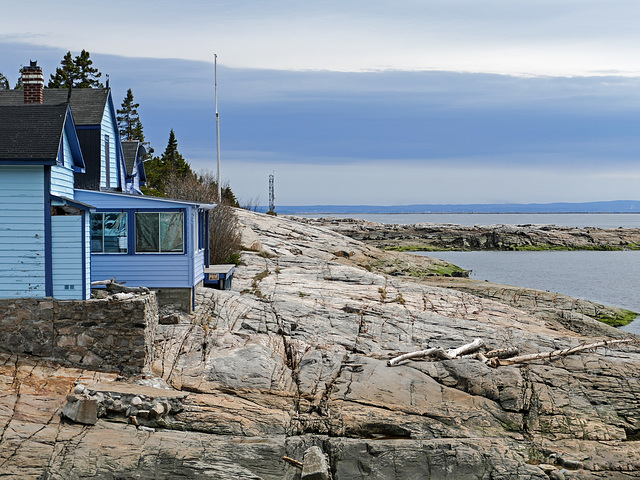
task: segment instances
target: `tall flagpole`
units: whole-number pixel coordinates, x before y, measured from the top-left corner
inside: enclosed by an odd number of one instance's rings
[[[220,131],[219,122],[218,105],[217,82],[217,54],[214,54],[214,66],[215,88],[215,116],[216,122],[217,144],[217,176],[218,198],[218,203],[222,202],[221,174],[220,147]]]

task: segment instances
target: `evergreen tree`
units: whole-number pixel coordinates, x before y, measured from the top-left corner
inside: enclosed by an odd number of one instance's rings
[[[139,107],[139,103],[134,103],[134,97],[131,89],[128,89],[127,93],[123,101],[121,108],[117,110],[117,118],[120,136],[122,140],[137,140],[144,144],[145,142],[142,125],[137,109]]]
[[[171,129],[168,144],[161,158],[162,162],[166,165],[169,173],[173,173],[179,177],[184,177],[186,174],[191,173],[191,169],[189,165],[178,151],[178,143],[173,129]]]
[[[19,73],[18,78],[18,79],[15,86],[14,87],[15,90],[18,90],[23,88],[22,75],[22,70],[21,68],[18,72]]]
[[[79,72],[78,82],[75,86],[79,88],[101,88],[103,85],[99,82],[98,78],[102,75],[97,68],[93,67],[93,62],[90,58],[90,53],[83,49],[80,55],[75,58],[75,64]]]
[[[10,87],[8,79],[1,73],[0,74],[0,90],[6,89],[10,89]]]
[[[147,180],[147,186],[145,194],[159,194],[164,195],[166,183],[169,177],[183,178],[193,173],[190,167],[178,150],[178,143],[174,132],[172,128],[169,138],[167,146],[163,154],[159,157],[155,157],[151,160],[145,163],[145,169]]]
[[[90,54],[86,50],[82,50],[81,54],[73,58],[70,51],[66,53],[61,63],[61,67],[57,68],[55,73],[50,76],[48,88],[100,88],[103,86],[97,79],[102,75],[97,68],[92,67],[93,62],[90,58]]]

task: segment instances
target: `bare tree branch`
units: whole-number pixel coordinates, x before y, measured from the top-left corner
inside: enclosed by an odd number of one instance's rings
[[[489,360],[488,365],[493,367],[504,366],[529,362],[542,359],[550,359],[573,354],[601,347],[607,347],[611,345],[618,344],[635,342],[635,339],[618,339],[614,340],[603,341],[590,344],[585,344],[565,349],[519,356],[506,359],[493,358]]]

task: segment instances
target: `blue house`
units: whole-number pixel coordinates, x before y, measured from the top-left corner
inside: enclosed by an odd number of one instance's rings
[[[50,106],[35,103],[0,107],[0,298],[30,297],[35,298],[50,297],[81,300],[90,298],[90,207],[74,199],[74,173],[82,173],[85,167],[71,112],[67,105]],[[25,84],[27,91],[31,85]]]
[[[76,189],[75,194],[76,201],[96,206],[96,210],[91,216],[91,275],[93,281],[114,278],[119,282],[126,282],[126,286],[145,286],[157,291],[160,303],[179,303],[188,311],[194,306],[195,288],[203,283],[205,268],[209,266],[209,211],[214,205],[138,195],[132,195]]]
[[[125,188],[124,190],[129,193],[142,194],[141,187],[146,185],[146,173],[144,167],[144,158],[147,154],[145,147],[138,140],[132,141],[122,141],[123,150],[126,169]]]
[[[125,159],[118,129],[116,112],[110,88],[44,88],[44,76],[41,84],[29,84],[29,88],[22,90],[0,90],[0,106],[19,106],[25,103],[26,95],[38,95],[32,92],[40,91],[37,103],[48,105],[68,105],[72,112],[78,138],[86,165],[86,171],[75,175],[75,187],[85,189],[127,192]],[[26,85],[27,77],[35,72],[42,76],[42,69],[34,63],[29,67],[23,68],[23,85]]]
[[[61,299],[87,299],[90,295],[90,282],[115,278],[128,286],[144,286],[156,290],[161,303],[180,303],[187,311],[193,307],[196,287],[202,284],[209,264],[209,212],[215,205],[143,196],[139,187],[146,182],[143,160],[145,149],[139,142],[120,142],[111,89],[43,89],[44,81],[41,68],[33,63],[23,69],[23,90],[0,90],[0,298],[52,296]]]

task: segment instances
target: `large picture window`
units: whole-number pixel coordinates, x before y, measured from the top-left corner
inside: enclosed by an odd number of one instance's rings
[[[136,212],[135,237],[136,253],[184,253],[184,216],[182,212],[158,212],[150,213]]]
[[[117,213],[91,213],[91,253],[127,253],[128,242],[127,233],[127,214],[123,212]]]

